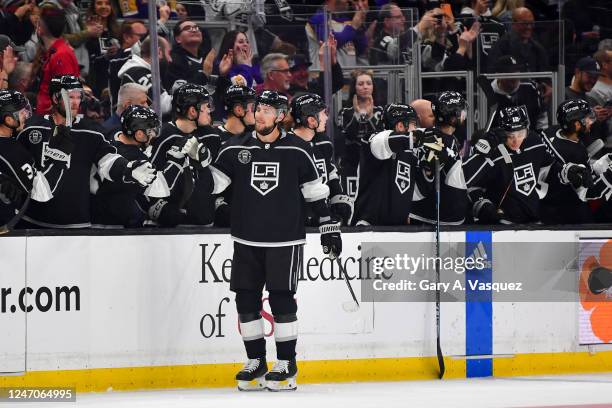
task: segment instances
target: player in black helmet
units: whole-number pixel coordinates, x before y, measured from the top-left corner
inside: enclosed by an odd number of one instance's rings
[[[0,233],[7,232],[1,229],[8,229],[12,228],[28,204],[28,197],[36,201],[43,202],[51,200],[66,167],[49,162],[45,167],[38,165],[32,155],[15,139],[16,133],[22,130],[27,120],[32,114],[32,110],[26,98],[19,92],[5,89],[0,91]]]
[[[335,258],[341,253],[340,222],[332,217],[327,204],[329,189],[322,181],[314,161],[310,145],[295,135],[282,131],[279,127],[288,111],[288,99],[275,91],[265,91],[256,99],[255,116],[255,131],[229,140],[222,148],[214,165],[209,166],[214,179],[214,192],[219,193],[232,184],[231,234],[235,242],[230,289],[235,292],[240,328],[249,361],[236,377],[240,389],[264,389],[264,374],[268,389],[296,389],[295,377],[297,373],[295,348],[297,339],[297,304],[294,298],[303,261],[303,245],[305,241],[305,205],[310,205],[319,218],[323,252]],[[271,371],[267,373],[263,318],[259,315],[262,308],[262,291],[265,286],[268,291],[270,303],[274,317],[277,361]]]
[[[602,198],[609,199],[612,182],[610,167],[612,159],[608,153],[596,159],[597,154],[603,146],[601,139],[595,139],[591,137],[591,128],[595,121],[595,115],[587,102],[579,99],[563,101],[557,108],[557,120],[559,125],[548,129],[542,133],[542,138],[558,161],[562,163],[572,163],[578,166],[570,166],[567,170],[567,176],[575,182],[563,184],[558,180],[551,181],[548,193],[542,203],[542,221],[548,224],[571,223],[587,223],[596,220],[586,201]],[[609,213],[610,204],[606,202],[601,208],[600,214]]]
[[[23,218],[28,224],[23,226],[55,228],[83,228],[91,226],[90,195],[90,175],[93,164],[100,179],[136,183],[146,186],[155,180],[155,172],[151,167],[150,163],[130,162],[117,153],[116,149],[105,140],[102,128],[94,122],[80,115],[83,90],[78,78],[66,75],[52,79],[49,89],[52,106],[51,114],[40,116],[36,115],[29,119],[24,130],[19,133],[17,138],[43,166],[50,161],[67,167],[62,180],[52,199],[44,203],[32,202]]]
[[[227,119],[224,125],[218,126],[221,131],[222,143],[234,135],[239,135],[245,132],[254,130],[254,105],[256,97],[255,91],[251,88],[241,85],[232,85],[227,90],[224,96],[224,101],[227,112]]]
[[[254,108],[256,96],[256,92],[251,88],[243,85],[231,85],[226,91],[224,95],[224,102],[227,113],[227,118],[224,124],[217,127],[219,133],[221,138],[221,144],[234,137],[239,136],[246,132],[252,132],[254,129]],[[231,187],[215,198],[215,226],[222,227],[229,227],[229,223]]]
[[[524,106],[503,108],[499,113],[499,127],[477,143],[473,153],[464,163],[464,172],[472,205],[472,217],[481,224],[502,223],[506,224],[540,222],[540,200],[546,196],[550,183],[556,180],[564,184],[576,181],[574,165],[560,163],[552,156],[539,135],[529,129],[529,119]]]
[[[118,181],[101,180],[98,176],[94,177],[92,205],[92,222],[96,225],[134,227],[142,227],[147,218],[147,210],[160,199],[168,197],[171,191],[170,186],[174,185],[177,178],[182,173],[182,168],[169,160],[163,171],[158,171],[155,181],[146,188],[136,183],[125,183]],[[159,135],[161,124],[157,115],[152,109],[137,105],[131,105],[121,114],[121,132],[111,144],[116,148],[119,154],[131,161],[146,163],[150,160],[146,150],[152,140]]]
[[[200,176],[202,162],[207,163],[217,154],[220,144],[220,135],[211,126],[211,113],[214,109],[210,95],[204,86],[188,83],[183,85],[174,92],[172,105],[174,120],[164,124],[159,137],[152,141],[152,162],[156,169],[162,171],[167,165],[168,159],[184,169],[175,185],[169,198],[161,200],[153,206],[149,212],[152,220],[162,226],[174,226],[180,224],[189,224],[211,226],[214,220],[215,198],[209,194],[211,179]],[[202,154],[196,154],[200,146],[205,148]],[[186,157],[185,151],[192,151],[192,156]]]
[[[424,180],[422,171],[418,165],[418,158],[415,153],[416,144],[412,132],[417,129],[417,113],[411,106],[398,103],[394,103],[385,106],[383,116],[385,130],[374,135],[368,141],[370,153],[360,161],[360,182],[356,205],[355,218],[355,225],[404,225],[409,223],[409,217],[414,193],[418,195],[425,188],[421,184]]]
[[[294,97],[291,102],[291,115],[295,124],[292,132],[310,144],[312,148],[316,165],[320,175],[328,186],[330,190],[330,208],[333,214],[341,218],[345,226],[351,220],[353,209],[353,200],[343,192],[334,157],[333,145],[325,133],[328,117],[327,108],[322,97],[312,93],[306,93]],[[315,221],[310,216],[307,223],[318,225],[318,217]]]
[[[467,101],[460,93],[453,91],[444,91],[437,96],[432,103],[432,109],[435,119],[434,128],[418,129],[412,133],[419,148],[419,165],[425,172],[426,179],[434,183],[434,158],[438,157],[441,166],[440,201],[440,224],[457,225],[464,222],[468,201],[460,154],[460,143],[454,134],[456,129],[465,123],[467,111]],[[436,222],[436,210],[435,189],[429,189],[414,196],[410,217],[412,223],[427,223],[431,224]],[[429,147],[436,146],[435,150]]]

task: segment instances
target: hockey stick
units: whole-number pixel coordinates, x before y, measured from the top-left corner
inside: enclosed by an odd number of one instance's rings
[[[344,267],[343,267],[339,257],[335,258],[341,273],[344,277],[346,282],[353,301],[344,302],[342,306],[346,312],[355,312],[359,310],[360,306],[351,284],[349,280],[349,277]]]
[[[445,366],[441,347],[440,332],[441,325],[440,320],[440,260],[440,207],[441,203],[440,198],[440,163],[437,157],[435,159],[435,183],[436,205],[436,224],[435,228],[436,240],[436,336],[437,356],[439,367],[439,378],[442,379],[445,372]]]
[[[10,232],[23,216],[28,207],[31,198],[29,192],[26,198],[20,208],[12,218],[5,224],[0,227],[0,235]]]

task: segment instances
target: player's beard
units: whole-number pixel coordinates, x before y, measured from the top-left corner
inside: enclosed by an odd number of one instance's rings
[[[277,125],[275,122],[272,126],[268,127],[261,128],[257,128],[257,126],[255,126],[255,128],[258,134],[262,136],[267,136],[273,132],[276,129]]]

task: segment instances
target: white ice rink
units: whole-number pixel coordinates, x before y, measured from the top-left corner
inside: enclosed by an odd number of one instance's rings
[[[612,408],[612,374],[596,375],[476,379],[465,380],[421,381],[370,383],[300,385],[296,392],[271,393],[266,391],[243,393],[231,388],[97,393],[78,394],[76,404],[45,403],[39,404],[21,403],[12,405],[18,407],[60,407],[165,408],[268,408],[272,407],[293,408],[339,408],[343,407],[352,408],[368,407],[385,408],[399,407],[406,408],[480,408],[513,407],[528,408],[541,407]]]

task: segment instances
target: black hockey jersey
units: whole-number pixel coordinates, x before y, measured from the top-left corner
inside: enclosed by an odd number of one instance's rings
[[[355,207],[354,223],[360,225],[366,224],[375,225],[408,225],[414,191],[417,180],[422,179],[422,170],[418,165],[418,159],[414,152],[414,144],[412,140],[412,135],[395,135],[390,129],[371,136],[360,163],[360,185]],[[394,144],[392,139],[401,138],[408,142],[404,144]]]
[[[176,174],[176,178],[167,180],[171,191],[171,195],[168,200],[177,206],[177,208],[186,210],[185,223],[199,225],[212,225],[214,220],[215,204],[215,197],[210,194],[212,187],[212,179],[209,171],[203,171],[197,166],[192,165],[186,157],[181,172]],[[174,122],[168,122],[163,125],[159,136],[152,141],[152,148],[151,161],[154,167],[159,171],[165,172],[169,166],[177,165],[167,161],[167,152],[174,146],[182,147],[188,138],[195,137],[211,150],[212,157],[216,156],[220,146],[220,136],[216,129],[208,126],[195,129],[192,133],[186,133],[181,131]]]
[[[592,212],[586,201],[604,198],[608,200],[612,194],[612,170],[610,170],[610,162],[606,155],[599,160],[591,160],[588,150],[582,140],[574,141],[563,136],[559,127],[556,126],[547,130],[541,134],[543,140],[555,158],[562,164],[570,163],[582,165],[590,171],[591,177],[586,186],[582,186],[576,189],[569,184],[562,184],[559,178],[551,178],[547,195],[542,201],[542,220],[546,223],[562,224],[584,223],[593,222]]]
[[[519,106],[523,105],[526,107],[530,122],[530,130],[546,129],[548,126],[548,117],[547,108],[543,105],[542,97],[537,85],[534,81],[521,81],[518,87],[514,93],[509,94],[500,89],[496,80],[491,83],[494,99],[489,98],[487,101],[490,112],[488,116],[494,115],[492,122],[491,128],[495,128],[499,126],[499,117],[493,110],[494,106],[498,111],[505,107],[512,106]]]
[[[103,129],[96,123],[88,119],[78,116],[73,123],[71,132],[75,145],[62,180],[55,193],[53,199],[46,202],[32,202],[23,218],[27,222],[43,227],[54,228],[83,228],[91,226],[90,211],[90,175],[96,170],[102,179],[121,180],[127,161],[118,154],[115,148],[106,141],[103,135]],[[43,152],[48,146],[49,139],[53,133],[55,125],[49,115],[43,117],[35,115],[27,121],[24,130],[18,134],[17,139],[33,156],[40,167],[47,165]]]
[[[27,195],[31,192],[31,199],[43,202],[51,199],[65,170],[58,165],[50,164],[46,169],[46,174],[37,170],[37,166],[33,157],[14,137],[0,137],[0,183],[10,182],[15,187],[21,191],[21,198],[16,202],[9,201],[6,197],[0,197],[0,225],[4,225],[8,221],[15,215],[15,211],[20,209],[24,203]]]
[[[357,194],[358,178],[357,169],[360,160],[363,141],[367,141],[370,136],[383,130],[382,115],[383,117],[383,108],[379,106],[375,106],[373,116],[368,120],[356,112],[353,107],[342,109],[338,116],[338,125],[341,130],[341,134],[338,142],[342,146],[337,150],[340,157],[339,165],[342,179],[343,190],[351,197],[355,198]]]
[[[383,113],[383,108],[379,106],[375,106],[373,116],[368,119],[356,112],[353,107],[347,108],[343,108],[338,115],[338,126],[340,127],[342,135],[344,139],[344,151],[342,155],[342,162],[350,166],[356,168],[359,163],[360,155],[360,148],[363,142],[367,142],[371,135],[383,130],[383,125],[382,121]]]
[[[253,132],[231,139],[222,148],[215,163],[209,167],[214,178],[214,193],[221,193],[230,183],[233,187],[231,199],[231,235],[236,241],[246,245],[257,246],[286,246],[305,243],[305,203],[327,199],[329,191],[319,176],[310,145],[293,134],[282,133],[274,143],[264,143]]]
[[[463,168],[476,219],[481,200],[488,200],[503,212],[501,223],[526,223],[540,221],[540,200],[547,195],[550,180],[559,176],[560,166],[549,152],[538,134],[530,131],[518,151],[513,151],[502,144],[492,148],[489,154],[477,152],[466,159]]]
[[[127,184],[122,182],[104,181],[96,180],[99,184],[92,198],[92,223],[95,225],[103,225],[107,226],[112,225],[130,227],[138,227],[142,226],[147,216],[147,211],[148,207],[144,204],[144,197],[140,198],[145,190],[145,188],[136,183]],[[116,141],[111,143],[123,157],[130,161],[135,160],[148,160],[148,158],[137,146],[124,144]]]
[[[441,178],[440,187],[440,225],[459,225],[464,222],[468,205],[467,188],[462,167],[463,163],[459,154],[459,144],[455,136],[443,134],[441,138],[446,149],[451,152],[448,163],[444,164],[440,171]],[[436,224],[436,199],[434,174],[422,173],[424,188],[415,188],[411,210],[410,218],[417,221],[432,224]],[[427,129],[418,129],[412,133],[419,140],[424,133],[431,131]]]
[[[325,133],[317,133],[309,143],[312,149],[314,161],[318,171],[319,177],[321,177],[323,183],[327,185],[330,191],[329,198],[344,194],[341,185],[337,167],[335,163],[333,145]],[[310,207],[306,207],[307,215],[306,225],[313,226],[318,226],[319,222],[318,217],[311,211]]]

